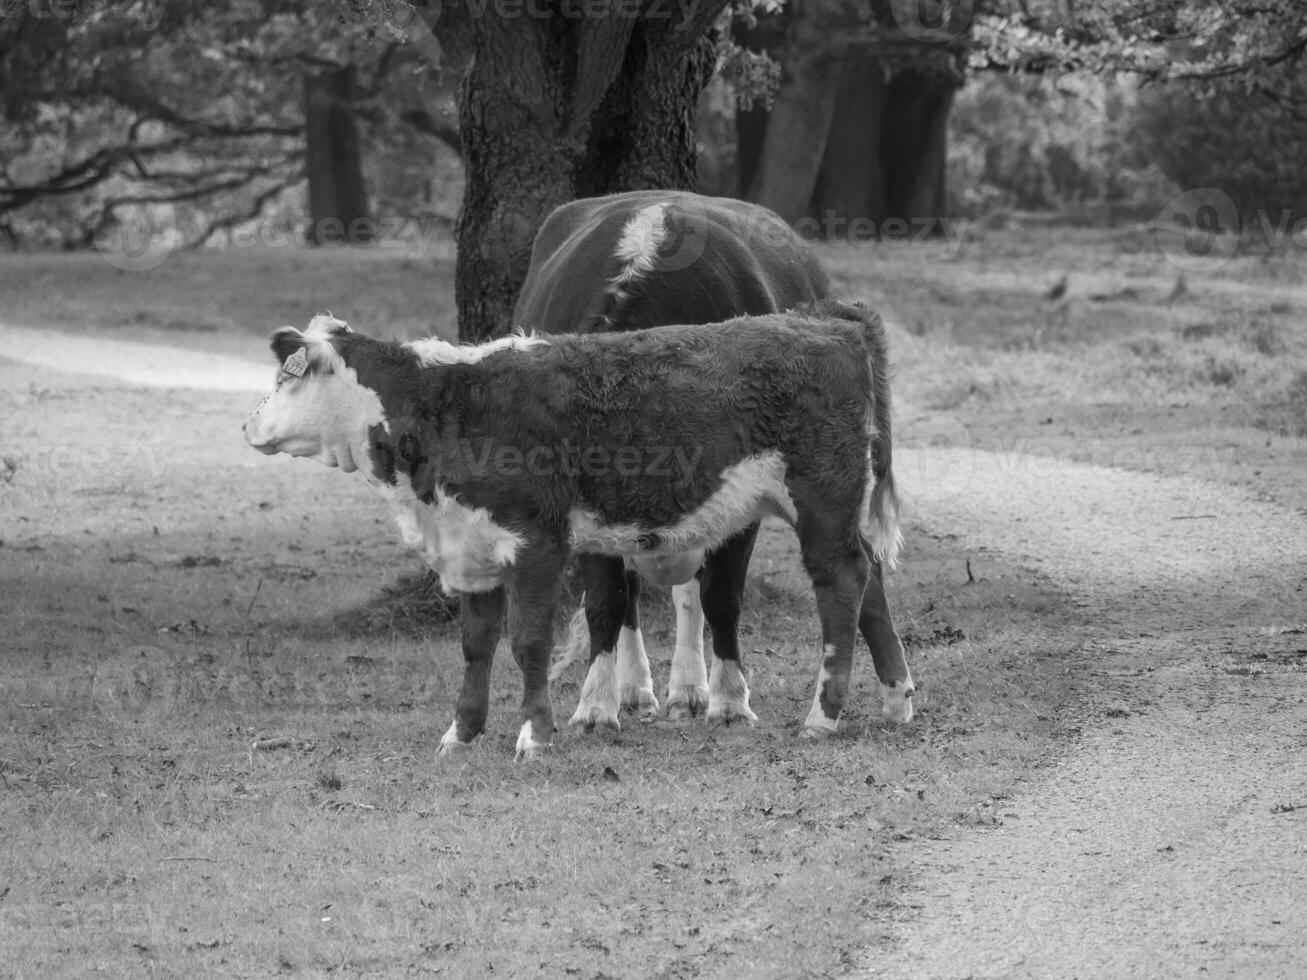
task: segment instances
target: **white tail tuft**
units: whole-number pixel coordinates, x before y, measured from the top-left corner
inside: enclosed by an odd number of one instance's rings
[[[887,568],[893,569],[897,564],[903,544],[903,538],[899,525],[899,510],[897,497],[892,490],[888,493],[872,497],[873,509],[864,528],[864,532],[870,545],[873,557]]]
[[[564,642],[555,648],[553,654],[553,662],[548,679],[552,682],[560,678],[568,666],[579,661],[589,662],[590,646],[589,629],[585,614],[584,593],[581,603],[570,619],[568,629],[568,635]]]

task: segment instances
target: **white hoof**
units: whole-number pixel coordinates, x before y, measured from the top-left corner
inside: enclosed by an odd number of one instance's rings
[[[515,761],[531,761],[541,758],[551,747],[550,742],[539,742],[535,740],[533,733],[532,722],[528,720],[523,725],[520,731],[515,750]]]
[[[592,662],[583,685],[577,709],[568,724],[590,727],[597,725],[619,730],[618,716],[620,709],[619,686],[617,682],[617,668],[615,655],[610,652],[600,655]]]
[[[749,706],[750,690],[737,660],[728,662],[714,657],[709,680],[709,703],[707,718],[709,722],[729,725],[736,722],[752,725],[759,719]]]
[[[655,717],[659,710],[659,703],[651,687],[623,686],[621,694],[621,706],[635,713],[641,720],[649,720]]]
[[[737,702],[720,702],[709,706],[706,719],[711,723],[728,725],[735,724],[753,725],[758,721],[758,717],[750,708],[747,701]]]
[[[669,719],[676,720],[687,720],[705,714],[709,704],[709,692],[706,684],[669,687],[666,712]]]
[[[621,727],[617,714],[609,708],[596,704],[583,704],[579,706],[569,721],[569,726],[582,726],[588,730],[598,727],[619,731]]]
[[[643,721],[657,716],[658,702],[653,689],[653,683],[648,660],[640,630],[623,626],[619,634],[616,649],[616,680],[620,695],[620,706],[634,711]]]
[[[441,738],[437,755],[452,755],[464,753],[472,747],[473,741],[461,741],[458,736],[457,724],[455,721]]]
[[[833,719],[826,716],[815,697],[814,703],[805,721],[801,737],[808,738],[824,738],[832,736],[838,732],[840,721],[839,717]]]
[[[817,681],[809,713],[804,723],[802,738],[820,738],[832,736],[838,731],[842,710],[833,718],[828,717],[822,706],[822,694],[827,691],[827,686],[832,682],[832,676],[824,665],[819,668]],[[829,658],[833,649],[828,645],[824,652]]]
[[[891,684],[882,684],[883,701],[882,706],[882,715],[885,720],[901,724],[911,722],[914,712],[912,697],[914,693],[914,687],[910,681]]]

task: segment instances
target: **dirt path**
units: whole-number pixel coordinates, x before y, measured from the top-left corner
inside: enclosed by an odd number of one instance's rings
[[[273,372],[270,365],[195,349],[65,333],[0,324],[0,340],[5,358],[66,373],[114,378],[128,383],[149,387],[238,392],[266,392],[271,387]]]
[[[893,946],[869,952],[860,976],[943,977],[1299,976],[1307,951],[1307,634],[1302,633],[1307,583],[1307,520],[1300,514],[1220,485],[992,452],[899,449],[896,456],[909,518],[958,537],[959,555],[993,550],[1027,563],[1079,597],[1095,659],[1067,665],[1100,677],[1104,695],[1063,757],[1000,809],[1001,826],[948,840],[904,844],[911,873]],[[266,365],[174,348],[0,327],[6,357],[72,373],[116,377],[136,385],[262,392],[270,381]]]
[[[959,534],[959,551],[989,548],[1026,561],[1083,598],[1096,659],[1070,666],[1102,677],[1103,698],[1061,760],[1000,808],[1001,826],[941,841],[905,844],[911,874],[895,944],[869,953],[860,975],[891,978],[1056,977],[1303,976],[1307,955],[1307,641],[1303,631],[1307,554],[1307,522],[1300,515],[1220,486],[1040,459],[964,451],[915,457],[904,452],[904,472],[928,475],[911,504],[936,530]]]

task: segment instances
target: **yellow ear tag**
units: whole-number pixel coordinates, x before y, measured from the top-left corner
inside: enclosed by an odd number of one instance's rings
[[[304,348],[301,347],[288,357],[282,366],[282,374],[298,378],[303,376],[307,369],[307,357]]]

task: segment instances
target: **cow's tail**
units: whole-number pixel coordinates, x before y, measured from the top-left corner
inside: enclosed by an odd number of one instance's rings
[[[899,526],[899,503],[892,467],[892,411],[889,378],[887,337],[881,317],[864,307],[864,327],[872,388],[870,466],[874,481],[868,511],[868,535],[874,557],[888,567],[895,567],[904,541]]]
[[[589,660],[590,646],[589,628],[585,613],[584,594],[581,603],[570,619],[567,636],[562,642],[555,647],[549,677],[550,682],[557,680],[572,663]]]
[[[897,563],[903,540],[899,525],[899,503],[892,468],[892,418],[886,331],[880,316],[861,303],[835,303],[828,301],[818,305],[818,311],[862,324],[868,365],[870,386],[866,426],[869,439],[869,467],[871,478],[862,531],[869,544],[874,558],[891,568]]]

